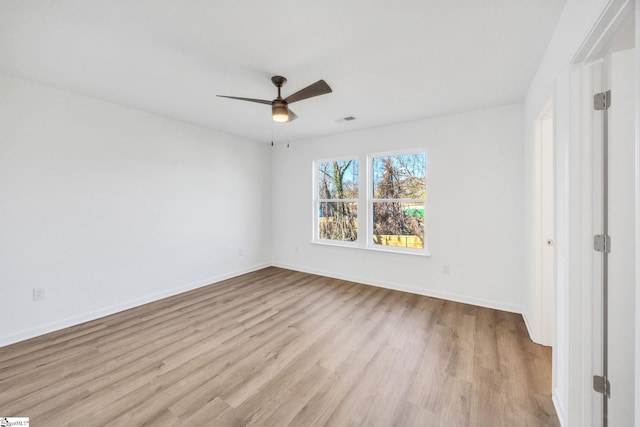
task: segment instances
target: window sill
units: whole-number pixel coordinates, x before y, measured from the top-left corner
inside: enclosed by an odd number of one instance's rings
[[[312,240],[310,243],[313,245],[329,247],[334,247],[374,252],[383,253],[387,253],[404,255],[424,257],[431,257],[431,253],[427,251],[414,251],[391,249],[386,248],[364,247],[357,244],[353,244],[316,240]]]

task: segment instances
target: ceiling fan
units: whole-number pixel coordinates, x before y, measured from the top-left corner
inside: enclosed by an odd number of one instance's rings
[[[287,81],[286,77],[278,76],[273,76],[271,79],[272,83],[277,87],[278,93],[277,97],[273,101],[250,98],[219,95],[216,96],[233,99],[272,105],[272,117],[275,122],[289,122],[296,119],[297,115],[288,108],[288,104],[332,92],[332,90],[324,80],[320,80],[283,99],[281,96],[281,88]]]

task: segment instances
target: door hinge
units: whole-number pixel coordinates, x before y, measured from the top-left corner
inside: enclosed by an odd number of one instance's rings
[[[603,394],[608,398],[610,397],[610,390],[611,386],[609,380],[602,376],[593,375],[593,389],[597,392]]]
[[[605,110],[609,108],[611,104],[611,92],[610,90],[608,91],[599,93],[594,95],[594,109],[597,110]]]
[[[595,235],[594,238],[594,250],[600,252],[606,253],[610,253],[611,247],[611,240],[610,236],[602,234],[603,235]]]

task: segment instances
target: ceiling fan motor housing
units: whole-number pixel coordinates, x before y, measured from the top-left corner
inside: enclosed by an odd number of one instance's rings
[[[285,122],[289,121],[289,111],[286,102],[279,100],[274,100],[272,103],[272,117],[274,121],[281,122]]]

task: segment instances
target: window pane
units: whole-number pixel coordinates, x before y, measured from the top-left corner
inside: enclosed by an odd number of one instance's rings
[[[397,246],[413,248],[424,248],[424,203],[419,203],[374,202],[373,207],[373,243],[386,246]]]
[[[358,199],[358,166],[356,160],[342,160],[329,162],[319,163],[318,168],[318,197],[321,199]]]
[[[426,194],[426,157],[425,153],[413,153],[378,157],[373,157],[373,197],[379,199],[390,199],[399,198],[412,199],[425,198]]]
[[[319,210],[318,214],[319,218],[319,239],[325,239],[343,241],[357,241],[357,203],[343,202],[321,202],[319,205]]]

